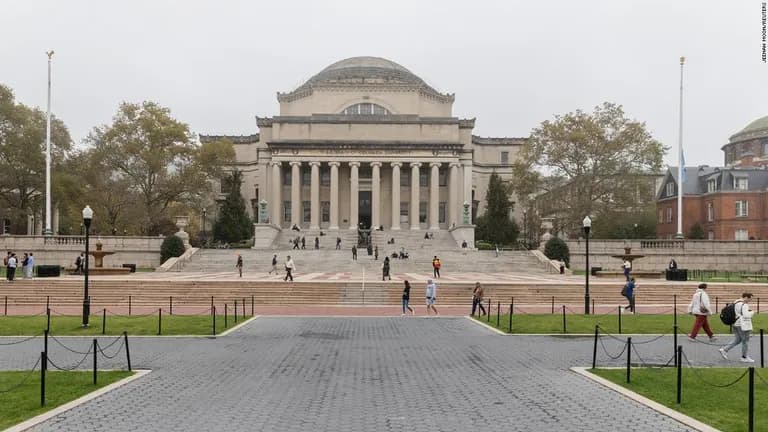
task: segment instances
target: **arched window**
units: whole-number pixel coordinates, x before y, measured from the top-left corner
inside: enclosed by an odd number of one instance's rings
[[[350,106],[343,110],[342,114],[347,115],[391,115],[390,111],[382,106],[372,103],[359,103],[354,105]]]

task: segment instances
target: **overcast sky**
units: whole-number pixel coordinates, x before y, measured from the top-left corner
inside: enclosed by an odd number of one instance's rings
[[[276,91],[289,91],[331,63],[344,58],[363,55],[385,57],[404,66],[442,92],[456,93],[454,116],[477,117],[475,134],[486,136],[525,136],[542,121],[576,109],[590,110],[605,100],[622,104],[630,117],[646,122],[653,135],[667,146],[677,146],[679,73],[679,55],[686,55],[684,141],[687,164],[723,164],[721,145],[753,119],[768,115],[768,64],[761,62],[761,1],[512,1],[351,1],[333,0],[311,1],[45,1],[30,0],[0,2],[0,82],[12,87],[19,102],[45,108],[46,50],[54,48],[53,112],[64,120],[78,143],[92,127],[110,121],[120,101],[152,100],[170,108],[176,118],[188,123],[193,131],[205,134],[249,134],[257,132],[254,117],[278,115]],[[672,151],[665,161],[675,164]]]

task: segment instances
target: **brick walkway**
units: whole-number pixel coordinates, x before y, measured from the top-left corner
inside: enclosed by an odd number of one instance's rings
[[[256,430],[283,431],[381,431],[402,430],[425,431],[527,431],[531,430],[582,431],[677,431],[686,429],[679,424],[567,370],[571,366],[590,364],[592,349],[590,338],[525,337],[501,337],[464,318],[309,318],[261,317],[229,336],[216,339],[134,338],[131,346],[134,368],[152,368],[152,374],[44,423],[37,430],[49,431],[100,430],[120,431],[159,430],[167,431]],[[0,369],[19,367],[40,355],[39,340],[0,349]],[[671,340],[666,338],[638,347],[645,361],[665,362],[671,354]],[[698,364],[721,364],[714,347],[687,342],[687,357]],[[80,356],[65,353],[58,344],[51,343],[51,358],[61,363],[74,363]],[[64,342],[86,351],[89,341],[71,337]],[[606,338],[606,348],[613,353],[621,351],[619,342]],[[602,352],[600,364],[610,364]],[[105,360],[105,368],[120,364]]]

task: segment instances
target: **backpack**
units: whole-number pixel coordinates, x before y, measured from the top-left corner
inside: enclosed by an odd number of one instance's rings
[[[726,325],[730,326],[734,324],[737,320],[737,315],[735,309],[735,303],[728,303],[722,310],[720,314],[720,318],[722,322]]]

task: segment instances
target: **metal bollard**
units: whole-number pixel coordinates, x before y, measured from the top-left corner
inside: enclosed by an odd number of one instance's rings
[[[251,316],[253,316],[255,315],[254,308],[254,295],[252,295],[251,298]]]
[[[715,311],[716,313],[719,312],[719,300],[717,296],[716,295],[715,301],[716,305],[715,306]]]
[[[212,309],[212,330],[213,328],[212,336],[216,337],[216,310],[215,305]]]
[[[678,336],[678,326],[676,323],[673,327],[673,353],[676,353],[677,346]],[[677,366],[678,359],[676,354],[674,356],[674,365]]]
[[[555,298],[556,297],[552,296],[551,301],[551,314],[554,314],[555,312]]]
[[[677,324],[677,304],[676,299],[677,301],[677,296],[675,293],[673,296],[673,325],[676,326]]]
[[[4,302],[4,316],[7,316],[8,314],[8,297],[6,294]]]
[[[128,315],[131,316],[132,310],[132,297],[130,294],[128,297]]]
[[[509,323],[508,333],[512,333],[512,323],[513,307],[513,303],[510,303]]]
[[[173,296],[169,296],[169,315],[173,315]]]
[[[244,297],[241,301],[242,313],[242,318],[245,319],[246,315],[246,304]]]
[[[51,317],[50,308],[46,308],[47,329],[50,333],[50,325]]]
[[[593,352],[592,369],[596,369],[596,364],[597,346],[599,334],[599,325],[595,325],[594,339]]]
[[[129,343],[128,338],[127,331],[124,331],[123,333],[126,352],[126,356],[128,368],[129,371],[132,371],[131,361],[130,354]]]
[[[764,331],[761,327],[760,332],[760,367],[764,369]]]
[[[755,372],[754,367],[749,367],[749,391],[748,400],[749,398],[748,407],[748,431],[751,432],[754,430],[754,374]]]
[[[632,346],[631,341],[632,337],[628,337],[627,342],[627,351],[626,382],[630,383],[631,360],[631,350]]]
[[[97,343],[98,345],[97,339],[93,339],[93,385],[97,385],[97,360],[98,348]]]
[[[681,404],[681,398],[682,376],[682,344],[677,347],[677,367],[676,400],[677,404]]]
[[[162,333],[162,308],[158,309],[158,335],[161,335]]]
[[[622,322],[621,318],[622,314],[622,308],[619,304],[618,309],[618,333],[621,334],[622,334]]]
[[[224,323],[225,329],[228,328],[228,323],[227,308],[227,304],[224,304]]]
[[[41,377],[40,398],[40,402],[41,406],[45,406],[45,377],[46,369],[42,367],[41,368]],[[41,352],[41,362],[43,363],[47,363],[47,356],[45,352]]]
[[[102,315],[102,335],[106,334],[105,333],[106,325],[106,310],[104,307]]]
[[[563,330],[563,334],[567,333],[566,318],[566,309],[565,305],[562,305],[562,314]]]
[[[492,310],[492,305],[490,297],[488,300],[488,304],[486,316],[487,318],[487,322],[490,322],[490,313]]]
[[[497,322],[496,327],[499,328],[500,326],[500,302],[497,302]]]
[[[47,361],[48,345],[48,341],[49,331],[45,329],[44,334],[44,352],[46,355],[45,359],[47,360],[42,364],[43,368],[47,369]]]
[[[592,307],[591,312],[594,316],[595,312],[596,314],[595,309],[595,300],[593,297],[592,302]]]
[[[234,322],[236,325],[238,318],[238,303],[236,299],[234,302]]]

